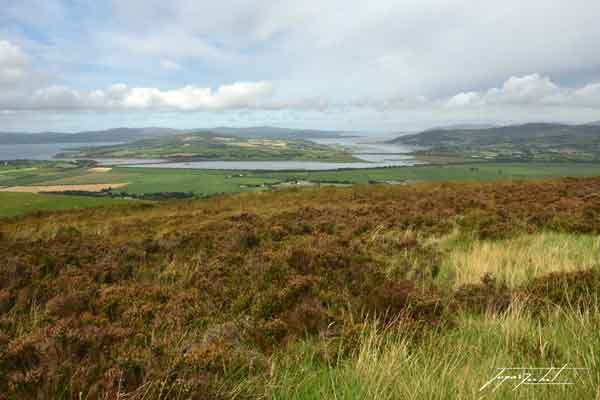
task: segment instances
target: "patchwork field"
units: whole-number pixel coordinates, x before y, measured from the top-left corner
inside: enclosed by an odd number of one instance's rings
[[[308,184],[320,186],[329,185],[344,186],[358,184],[411,184],[417,182],[432,182],[453,181],[476,182],[537,179],[564,177],[587,177],[600,176],[600,164],[578,163],[492,163],[458,164],[332,171],[291,171],[277,172],[142,168],[131,168],[121,167],[105,168],[67,162],[22,162],[16,165],[0,167],[0,215],[17,215],[37,209],[24,204],[21,210],[8,200],[3,202],[4,192],[25,191],[37,192],[49,186],[61,190],[80,190],[92,192],[110,187],[115,193],[137,195],[156,193],[190,193],[196,196],[210,196],[225,193],[267,191],[274,189],[298,187]],[[40,210],[46,209],[48,202],[38,201],[30,204],[38,204]]]
[[[374,185],[345,188],[327,187],[219,196],[207,199],[134,204],[15,218],[0,223],[0,353],[0,393],[11,399],[57,398],[156,399],[322,399],[405,399],[491,398],[592,399],[600,394],[600,302],[600,178],[568,179],[555,181],[478,183],[418,183],[410,186]],[[494,380],[499,368],[547,368],[564,366],[581,369],[561,371],[559,378],[570,385],[518,385],[515,381]]]

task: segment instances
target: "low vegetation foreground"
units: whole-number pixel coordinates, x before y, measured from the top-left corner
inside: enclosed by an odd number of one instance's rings
[[[326,187],[218,196],[202,200],[183,200],[160,203],[140,202],[75,211],[43,212],[1,220],[0,236],[0,399],[267,399],[443,399],[490,398],[591,399],[600,397],[600,264],[600,177],[539,182],[487,183],[425,183],[408,186],[376,185],[345,188]],[[559,377],[572,385],[518,385],[518,381],[493,380],[500,368],[542,368],[571,367]]]

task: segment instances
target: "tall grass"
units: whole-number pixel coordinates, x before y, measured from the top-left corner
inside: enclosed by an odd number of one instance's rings
[[[563,272],[574,271],[594,267],[600,263],[600,236],[549,232],[544,232],[539,234],[519,236],[515,238],[503,240],[480,240],[464,241],[451,247],[443,259],[441,275],[456,287],[467,284],[480,282],[482,277],[489,274],[504,282],[510,287],[514,287],[537,276],[553,272]]]
[[[600,395],[600,368],[598,364],[598,351],[600,344],[598,302],[593,310],[579,311],[563,307],[556,307],[546,320],[535,319],[527,314],[522,303],[516,302],[503,314],[460,315],[455,329],[431,332],[423,337],[404,329],[402,325],[392,328],[382,329],[379,323],[371,322],[354,353],[349,358],[339,358],[330,363],[325,362],[319,357],[320,345],[313,341],[306,341],[283,355],[261,393],[262,398],[305,400],[312,399],[457,399],[483,398],[506,399],[524,398],[545,399],[594,399]],[[498,373],[498,368],[521,367],[560,367],[565,365],[584,369],[563,373],[560,378],[575,384],[564,386],[525,385],[515,389],[516,382],[507,382],[494,389],[497,382],[482,389],[484,385]]]
[[[545,308],[542,314],[534,313],[526,296],[514,298],[504,312],[491,311],[479,315],[465,310],[455,316],[455,324],[423,332],[403,323],[384,326],[380,321],[366,320],[358,344],[348,356],[329,347],[345,347],[344,343],[332,342],[312,338],[295,345],[275,357],[271,373],[264,381],[256,377],[243,381],[233,392],[233,397],[256,396],[272,399],[454,399],[483,398],[506,399],[522,398],[543,399],[600,399],[600,300],[592,295],[584,308],[571,304],[569,288],[564,287],[563,303]],[[600,240],[597,236],[547,232],[519,236],[501,241],[479,240],[454,232],[442,237],[424,238],[414,231],[387,231],[376,229],[369,239],[373,250],[378,251],[389,275],[396,275],[399,266],[408,264],[413,271],[423,267],[424,255],[437,251],[441,254],[441,270],[436,280],[438,285],[454,288],[467,284],[477,284],[488,273],[512,288],[522,287],[533,279],[555,272],[568,272],[597,267],[600,248]],[[515,389],[518,382],[486,384],[503,368],[558,368],[563,367],[581,369],[564,371],[558,380],[569,381],[573,385],[522,385]],[[407,259],[402,246],[408,243],[429,251]],[[332,359],[330,353],[339,355]]]

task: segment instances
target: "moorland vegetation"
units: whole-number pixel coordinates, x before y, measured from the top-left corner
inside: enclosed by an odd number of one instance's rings
[[[75,211],[41,212],[1,220],[0,238],[0,398],[13,399],[191,399],[262,398],[293,399],[343,398],[416,399],[478,398],[489,393],[479,391],[499,367],[568,366],[583,368],[568,386],[524,386],[518,389],[523,397],[589,399],[599,396],[600,293],[600,178],[545,181],[489,183],[425,183],[408,186],[367,186],[294,189],[277,192],[226,195],[200,200],[184,200],[155,203],[142,202]],[[513,386],[506,384],[493,393],[494,398],[514,398]]]

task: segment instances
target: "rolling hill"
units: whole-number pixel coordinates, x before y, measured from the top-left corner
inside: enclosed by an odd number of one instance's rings
[[[125,158],[148,159],[165,159],[181,161],[226,160],[242,161],[247,160],[303,160],[326,161],[351,161],[355,160],[351,155],[342,151],[308,141],[296,139],[252,138],[246,138],[225,134],[219,134],[209,131],[184,133],[164,138],[147,139],[119,145],[84,148],[77,152],[64,155],[73,158]]]
[[[38,144],[61,143],[97,143],[120,142],[125,142],[147,138],[165,137],[179,133],[179,130],[167,128],[149,127],[147,128],[118,128],[106,130],[94,131],[87,131],[75,133],[46,132],[40,133],[30,133],[0,132],[0,144]]]
[[[208,132],[221,135],[230,135],[242,138],[266,138],[289,139],[332,138],[342,136],[345,132],[337,131],[318,130],[285,128],[266,126],[262,126],[258,127],[237,128],[227,127],[217,127],[205,130]]]
[[[588,125],[573,125],[542,123],[532,123],[528,124],[481,129],[434,129],[411,135],[402,136],[392,140],[388,143],[420,146],[426,148],[418,153],[430,155],[441,155],[491,159],[562,161],[568,160],[585,161],[595,161],[600,160],[600,126]]]
[[[91,131],[85,131],[74,133],[48,132],[37,133],[15,132],[0,132],[0,145],[13,144],[37,144],[60,143],[96,143],[119,142],[129,142],[144,139],[167,137],[187,132],[201,131],[218,135],[225,135],[243,138],[266,138],[289,139],[328,138],[341,136],[343,132],[284,128],[263,126],[259,127],[235,128],[231,127],[219,127],[204,129],[175,129],[158,127],[130,128],[125,127],[105,130]]]

